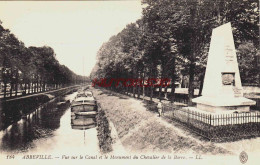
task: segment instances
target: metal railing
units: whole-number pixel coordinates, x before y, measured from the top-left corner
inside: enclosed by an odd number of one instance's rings
[[[260,136],[260,113],[258,112],[237,113],[229,114],[214,114],[199,112],[185,108],[178,108],[170,106],[163,104],[163,111],[168,113],[170,118],[186,126],[192,131],[212,141],[224,141],[235,140],[243,138],[247,138]]]

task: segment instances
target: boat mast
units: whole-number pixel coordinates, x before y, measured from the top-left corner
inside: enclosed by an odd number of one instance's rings
[[[85,79],[84,66],[84,55],[83,57],[83,87],[85,84]]]

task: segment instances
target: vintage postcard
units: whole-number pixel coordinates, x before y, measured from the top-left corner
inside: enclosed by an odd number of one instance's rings
[[[220,165],[242,164],[253,165],[260,163],[260,74],[259,23],[259,0],[136,0],[50,1],[0,1],[0,164],[16,165],[67,164],[161,164],[177,165],[179,164]]]

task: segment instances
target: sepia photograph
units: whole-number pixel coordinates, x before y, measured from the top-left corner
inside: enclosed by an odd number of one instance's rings
[[[260,37],[259,0],[83,0],[11,1],[0,1],[0,164],[7,165],[108,164],[146,164],[153,165],[157,164],[174,165],[184,164],[213,165],[244,165],[257,165],[260,161]]]

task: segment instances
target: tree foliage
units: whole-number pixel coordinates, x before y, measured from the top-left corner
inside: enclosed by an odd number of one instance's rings
[[[85,77],[77,75],[64,65],[59,64],[54,51],[51,47],[46,46],[40,47],[25,47],[24,43],[16,38],[16,36],[6,29],[0,24],[0,62],[1,75],[0,79],[3,84],[1,82],[1,87],[4,92],[4,98],[6,95],[7,89],[6,89],[9,84],[10,88],[10,97],[15,89],[17,96],[18,88],[24,91],[24,94],[33,92],[37,92],[40,90],[46,90],[45,88],[55,88],[76,83],[83,82],[84,78]]]
[[[201,88],[206,64],[212,29],[225,23],[231,22],[236,47],[238,50],[238,60],[241,74],[242,82],[253,83],[259,83],[259,80],[254,79],[255,75],[259,75],[259,71],[254,61],[259,55],[259,2],[256,0],[144,0],[141,2],[147,6],[143,9],[142,18],[135,23],[130,24],[118,34],[110,38],[108,42],[103,44],[98,53],[98,61],[92,73],[92,77],[98,75],[104,78],[113,77],[133,76],[138,77],[140,73],[149,77],[161,77],[165,76],[171,78],[173,84],[177,81],[185,81],[185,77],[189,77],[189,98],[192,99],[194,88]],[[172,85],[172,90],[174,94],[174,85]]]

